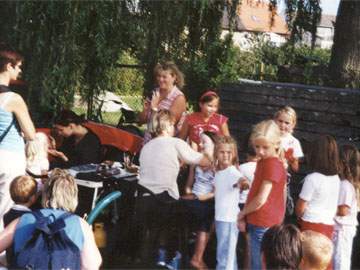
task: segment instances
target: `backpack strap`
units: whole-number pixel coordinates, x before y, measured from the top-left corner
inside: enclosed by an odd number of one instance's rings
[[[15,122],[15,118],[13,118],[13,119],[5,131],[1,134],[0,139],[0,143],[1,143],[8,133],[12,127],[13,125],[14,127]]]
[[[36,220],[35,225],[38,230],[42,231],[47,234],[51,235],[65,228],[65,219],[73,215],[73,214],[69,212],[65,212],[65,213],[56,218],[54,214],[50,214],[49,216],[45,216],[40,212],[42,211],[39,210],[31,212],[33,216],[34,216]]]

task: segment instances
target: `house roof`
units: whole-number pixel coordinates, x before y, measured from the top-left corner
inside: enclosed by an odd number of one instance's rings
[[[321,27],[334,28],[334,24],[336,20],[336,16],[334,15],[329,15],[323,14],[321,17],[320,24],[319,22],[318,27]]]
[[[274,22],[272,26],[270,22],[271,18],[271,13],[269,9],[269,3],[265,1],[259,2],[255,0],[243,0],[239,9],[238,8],[236,19],[235,18],[236,26],[235,31],[241,31],[264,32],[271,32],[283,35],[288,35],[288,29],[285,21],[282,17],[278,15],[274,15]],[[229,29],[229,20],[228,15],[226,9],[223,14],[222,23],[222,29]]]

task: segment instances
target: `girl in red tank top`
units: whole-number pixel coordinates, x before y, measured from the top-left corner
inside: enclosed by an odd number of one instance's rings
[[[200,97],[199,102],[200,111],[189,114],[186,118],[179,134],[179,137],[183,139],[189,138],[190,143],[193,143],[198,146],[200,142],[200,134],[206,131],[212,132],[217,135],[229,136],[229,131],[227,122],[228,118],[222,115],[217,113],[219,107],[219,103],[220,99],[217,93],[211,90],[208,90]]]

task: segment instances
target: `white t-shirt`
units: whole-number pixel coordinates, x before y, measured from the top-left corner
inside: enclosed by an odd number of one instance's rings
[[[214,180],[215,186],[215,221],[232,222],[236,222],[238,213],[240,211],[238,206],[240,197],[238,188],[234,188],[233,185],[237,183],[240,178],[243,177],[243,174],[237,170],[235,166],[231,166],[227,168],[216,172]]]
[[[286,151],[291,148],[293,149],[293,156],[296,158],[300,158],[304,156],[301,145],[298,139],[295,138],[292,134],[288,133],[283,137],[281,137],[281,144],[282,148]]]
[[[337,211],[339,191],[340,187],[340,180],[338,175],[327,176],[317,172],[315,172],[310,174],[305,177],[305,181],[299,197],[308,203],[304,213],[302,217],[303,220],[314,223],[321,223],[329,225],[333,225],[335,216]]]
[[[140,155],[140,175],[139,184],[144,186],[156,194],[158,194],[167,191],[172,198],[179,199],[179,193],[177,183],[177,177],[179,172],[180,166],[179,160],[181,160],[188,164],[192,164],[197,165],[204,156],[194,150],[184,141],[178,138],[161,136],[153,139],[146,143],[142,149]]]
[[[196,166],[195,171],[195,181],[193,185],[192,192],[193,193],[198,196],[207,194],[213,191],[214,187],[214,174],[213,170],[209,170],[203,171],[200,166]]]
[[[239,171],[249,180],[250,184],[250,187],[253,180],[257,162],[252,161],[241,164],[239,167]],[[246,190],[245,190],[240,193],[240,203],[245,203],[250,189]]]
[[[353,226],[354,228],[358,225],[357,216],[358,209],[357,205],[356,192],[354,186],[347,180],[342,180],[340,183],[340,190],[339,194],[338,205],[345,205],[349,207],[350,211],[349,215],[343,216],[336,216],[335,219],[335,229],[339,229],[343,226]]]

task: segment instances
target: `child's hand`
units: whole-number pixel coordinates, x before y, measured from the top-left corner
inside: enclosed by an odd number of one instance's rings
[[[56,141],[54,137],[50,136],[48,136],[49,140],[49,149],[56,149]]]
[[[246,232],[246,224],[245,219],[241,219],[243,220],[239,220],[237,224],[238,228],[240,232]]]
[[[241,193],[243,191],[245,190],[248,190],[250,187],[250,182],[247,178],[243,177],[238,180],[239,181],[232,186],[235,188],[239,188]]]
[[[244,216],[243,212],[239,212],[237,219],[237,225],[238,229],[242,232],[246,232],[246,228],[245,215]]]
[[[285,153],[285,159],[290,163],[292,163],[295,159],[294,155],[294,151],[293,148],[289,148]]]

